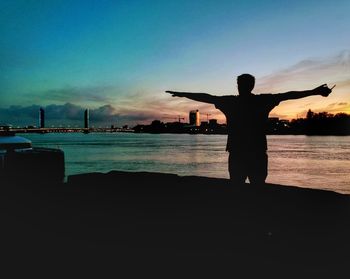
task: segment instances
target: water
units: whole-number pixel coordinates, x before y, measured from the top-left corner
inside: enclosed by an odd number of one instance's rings
[[[67,134],[27,134],[21,135],[33,141],[33,146],[60,148],[65,152],[66,170],[66,175],[90,172],[107,172],[111,170],[138,171],[145,171],[171,173],[182,175],[195,175],[213,177],[228,178],[227,163],[228,155],[225,151],[226,135],[155,134],[107,133],[94,133],[88,134],[71,133]],[[312,188],[325,189],[350,194],[350,137],[326,136],[318,137],[276,135],[268,136],[269,172],[267,182],[288,185]]]

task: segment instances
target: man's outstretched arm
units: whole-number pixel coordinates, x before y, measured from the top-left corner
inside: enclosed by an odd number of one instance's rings
[[[307,97],[309,96],[320,95],[324,97],[327,97],[332,91],[332,90],[335,86],[335,85],[331,88],[328,87],[327,84],[324,84],[311,90],[299,91],[292,91],[284,93],[277,94],[279,101],[283,101],[287,100],[296,99]]]
[[[165,91],[165,92],[170,94],[174,97],[185,97],[189,99],[201,102],[209,103],[214,104],[216,101],[218,97],[205,93],[197,93],[183,92],[169,91]]]

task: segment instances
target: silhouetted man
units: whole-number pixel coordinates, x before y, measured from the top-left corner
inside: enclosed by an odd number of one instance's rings
[[[248,176],[250,184],[264,184],[267,176],[268,165],[266,131],[266,125],[270,111],[282,101],[302,98],[314,95],[320,95],[326,97],[333,91],[324,84],[312,90],[300,91],[292,91],[284,93],[274,94],[266,94],[256,95],[252,93],[255,83],[255,77],[249,74],[243,74],[237,77],[237,81],[239,96],[215,96],[205,93],[195,93],[168,91],[173,97],[185,97],[197,101],[214,104],[216,108],[222,111],[226,117],[227,121],[228,136],[226,149],[229,153],[229,169],[230,179],[235,183],[243,184]]]

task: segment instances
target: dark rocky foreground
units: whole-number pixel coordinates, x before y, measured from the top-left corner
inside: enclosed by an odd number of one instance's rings
[[[333,278],[347,274],[350,255],[350,196],[324,191],[274,185],[255,187],[248,184],[240,187],[231,185],[229,180],[199,177],[181,177],[169,174],[112,172],[107,174],[95,173],[71,176],[65,184],[35,183],[28,181],[1,184],[1,241],[2,265],[13,274],[22,273],[28,275],[42,273],[49,278],[55,275],[69,277],[92,275],[100,277],[107,273],[132,278],[146,277],[179,278],[207,278],[257,277],[304,278],[312,276]]]

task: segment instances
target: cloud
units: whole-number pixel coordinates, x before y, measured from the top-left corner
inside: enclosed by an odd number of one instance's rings
[[[343,51],[333,56],[324,59],[316,58],[305,59],[288,68],[283,69],[278,72],[265,76],[259,79],[257,85],[258,90],[262,92],[273,92],[277,90],[288,88],[292,87],[293,91],[296,87],[315,86],[325,83],[333,83],[349,85],[350,65],[350,50],[343,50]]]
[[[337,113],[341,111],[348,112],[350,111],[350,104],[346,102],[341,102],[337,103],[332,103],[327,106],[323,108],[320,108],[314,111],[319,112],[325,111],[331,113]]]
[[[24,119],[32,119],[39,115],[38,114],[38,113],[40,106],[36,105],[32,105],[27,107],[17,106],[11,106],[8,108],[0,108],[0,116],[1,122],[5,123],[10,121],[10,122],[17,119],[19,120]]]
[[[75,86],[68,86],[60,88],[51,89],[44,91],[39,92],[31,93],[27,95],[29,99],[33,100],[42,100],[44,95],[47,102],[79,102],[100,104],[105,103],[110,103],[112,100],[111,95],[111,91],[115,90],[115,87],[107,85],[101,86],[87,86],[83,87]]]
[[[47,119],[58,120],[66,119],[67,120],[81,120],[84,110],[82,107],[69,103],[67,103],[63,105],[56,105],[54,104],[44,107],[45,111],[45,114]]]
[[[105,105],[96,109],[91,110],[91,112],[90,113],[94,120],[99,122],[104,121],[107,119],[113,118],[113,117],[117,115],[115,109],[110,105]]]
[[[349,104],[346,102],[340,102],[338,103],[332,103],[327,106],[327,108],[332,108],[346,106]]]

